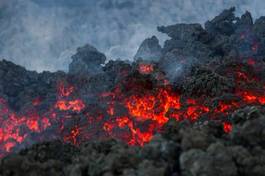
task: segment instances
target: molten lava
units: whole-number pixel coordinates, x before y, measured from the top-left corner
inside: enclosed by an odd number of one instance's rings
[[[67,97],[71,95],[74,91],[74,87],[72,85],[68,85],[62,82],[59,82],[57,87],[58,95],[62,97]]]
[[[232,124],[228,122],[224,122],[223,125],[223,129],[225,133],[230,133],[232,130]]]
[[[85,105],[82,100],[76,99],[78,100],[73,100],[69,101],[65,100],[61,100],[57,101],[56,105],[54,106],[57,108],[62,111],[68,111],[70,110],[75,112],[79,112],[86,107],[85,106]]]
[[[141,63],[140,62],[139,67],[138,69],[141,74],[150,74],[154,71],[154,67],[153,64]]]
[[[1,156],[27,145],[33,141],[40,142],[51,139],[60,139],[66,142],[70,142],[77,145],[84,141],[91,139],[96,134],[104,137],[108,136],[122,140],[131,145],[138,145],[142,146],[150,141],[155,133],[159,132],[170,118],[179,121],[187,119],[193,122],[200,120],[204,116],[210,118],[218,118],[218,116],[225,116],[237,109],[247,105],[265,105],[265,88],[264,84],[258,88],[247,88],[237,87],[234,93],[238,98],[238,100],[218,100],[217,104],[212,102],[215,100],[186,97],[179,92],[173,90],[166,79],[161,81],[161,76],[158,81],[168,83],[161,86],[148,86],[142,90],[138,90],[142,86],[136,85],[129,89],[130,93],[122,92],[121,84],[109,92],[102,92],[99,98],[101,99],[103,108],[96,112],[96,108],[86,104],[80,97],[74,96],[77,90],[71,85],[64,82],[59,82],[57,88],[58,95],[54,103],[46,113],[38,113],[36,108],[42,103],[40,98],[37,98],[32,101],[33,110],[28,113],[16,113],[9,109],[8,104],[4,99],[0,99],[0,152]],[[256,77],[241,69],[236,69],[232,72],[238,85],[245,84],[250,84],[258,80]],[[154,70],[153,64],[140,64],[138,69],[141,74],[151,74]],[[223,123],[223,129],[225,133],[230,133],[233,129],[231,124],[228,120]],[[253,59],[249,59],[247,64],[253,67],[256,63]],[[144,81],[139,81],[140,85]]]

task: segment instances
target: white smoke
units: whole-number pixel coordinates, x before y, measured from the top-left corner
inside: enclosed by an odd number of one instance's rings
[[[93,45],[101,51],[105,53],[109,59],[114,59],[118,58],[127,59],[132,59],[139,45],[144,39],[153,35],[157,35],[162,42],[165,38],[164,35],[157,32],[156,27],[160,25],[167,25],[177,23],[203,23],[217,15],[224,9],[235,5],[238,16],[247,10],[251,12],[254,18],[265,15],[265,1],[263,0],[201,0],[145,0],[141,1],[135,0],[78,0],[74,1],[70,0],[0,0],[0,58],[4,58],[12,61],[29,69],[39,71],[48,70],[52,71],[59,70],[68,70],[68,65],[71,61],[70,57],[75,51],[77,47],[89,43]]]

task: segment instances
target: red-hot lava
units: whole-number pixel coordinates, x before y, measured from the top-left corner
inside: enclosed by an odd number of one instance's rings
[[[228,122],[224,122],[223,125],[223,129],[225,133],[230,133],[232,130],[232,124]]]
[[[150,64],[147,63],[140,63],[138,69],[141,74],[149,74],[153,72],[154,71],[154,67],[153,64],[148,63]]]
[[[37,112],[31,111],[31,113],[19,114],[12,111],[8,108],[7,103],[4,99],[0,99],[0,152],[2,156],[21,146],[25,146],[33,141],[39,142],[47,140],[46,136],[50,136],[50,139],[58,138],[77,145],[84,140],[89,140],[96,130],[97,135],[99,130],[103,137],[109,136],[123,140],[131,145],[143,145],[151,140],[154,134],[160,131],[165,124],[171,119],[175,119],[179,121],[186,119],[194,122],[205,116],[209,118],[217,118],[219,115],[226,116],[231,112],[243,106],[250,105],[265,105],[265,88],[260,89],[245,89],[239,88],[234,92],[240,99],[227,101],[219,100],[216,106],[213,106],[211,100],[196,98],[186,98],[180,93],[175,91],[168,85],[158,86],[150,90],[136,91],[128,95],[121,92],[119,85],[112,92],[105,92],[100,95],[107,107],[102,113],[91,113],[93,109],[80,98],[73,96],[76,90],[72,85],[60,82],[58,85],[58,93],[57,100],[48,112],[41,114]],[[237,83],[242,82],[247,84],[258,79],[241,70],[234,70]],[[153,65],[140,65],[139,72],[143,74],[151,74],[153,71]],[[225,133],[230,133],[232,129],[232,125],[228,120],[223,122],[223,128]],[[32,103],[32,109],[41,104],[41,100],[37,98]],[[249,60],[248,62],[251,66],[255,65],[255,61]]]

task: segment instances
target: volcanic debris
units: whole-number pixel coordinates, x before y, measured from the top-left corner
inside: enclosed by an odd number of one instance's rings
[[[135,56],[135,61],[131,62],[118,60],[106,62],[106,57],[95,48],[89,45],[77,49],[77,53],[72,58],[73,60],[69,67],[69,73],[60,72],[52,73],[48,72],[38,73],[29,71],[6,60],[0,62],[0,109],[3,113],[4,101],[15,112],[19,114],[31,106],[30,102],[34,102],[39,113],[50,112],[51,105],[55,103],[58,110],[68,110],[66,106],[70,106],[70,112],[62,115],[73,118],[66,118],[66,124],[57,136],[69,129],[67,125],[77,124],[77,128],[72,129],[70,138],[64,135],[64,140],[51,137],[51,133],[43,135],[48,141],[42,140],[33,134],[29,139],[0,160],[0,176],[34,175],[43,176],[49,175],[56,176],[111,176],[115,175],[142,176],[265,176],[265,108],[264,84],[265,24],[265,16],[254,21],[248,11],[239,18],[234,15],[235,7],[226,10],[212,20],[206,22],[205,28],[198,24],[178,24],[158,27],[159,31],[168,35],[170,39],[161,47],[158,40],[155,36],[151,38],[144,40]],[[127,108],[138,107],[137,102],[144,104],[146,100],[140,101],[138,97],[155,95],[169,104],[173,101],[154,93],[162,86],[162,93],[167,93],[169,85],[172,90],[183,93],[179,100],[174,102],[174,107],[164,114],[159,103],[152,106],[152,96],[147,101],[147,115],[142,113],[140,117],[145,118],[141,126],[142,131],[135,130],[136,120],[129,121],[126,117],[126,108],[120,104],[129,97],[133,97],[133,103],[127,102]],[[162,115],[162,121],[152,123],[153,118],[151,109],[155,107]],[[143,132],[145,128],[151,129],[152,124],[159,126],[151,138]],[[93,123],[85,127],[90,133],[82,136],[83,125],[90,119]],[[62,93],[57,96],[58,82],[70,84],[60,89]],[[112,126],[117,118],[122,131]],[[69,99],[68,91],[72,98],[80,97],[87,106],[85,109],[80,99]],[[187,104],[183,113],[177,105],[182,103]],[[0,130],[0,141],[4,141],[4,136]],[[52,132],[59,127],[49,127]],[[137,112],[131,111],[138,119]],[[138,138],[130,134],[139,134]],[[61,113],[54,110],[50,113]],[[242,91],[242,87],[250,89]],[[5,120],[2,116],[0,123]],[[171,115],[176,117],[167,119]],[[119,113],[119,117],[112,116]],[[136,145],[129,145],[134,141]],[[202,102],[199,106],[196,101]],[[260,89],[252,91],[255,87]],[[126,135],[121,136],[125,130]],[[39,128],[31,128],[37,131]],[[40,143],[34,144],[35,140]],[[261,95],[258,90],[263,91]],[[80,109],[76,108],[77,103]]]

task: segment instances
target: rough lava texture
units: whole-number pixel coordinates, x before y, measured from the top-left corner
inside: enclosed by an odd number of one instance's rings
[[[76,87],[75,97],[80,97],[89,107],[80,113],[72,113],[71,116],[80,119],[87,114],[100,112],[102,116],[107,117],[103,110],[107,105],[101,102],[97,94],[111,90],[117,91],[120,97],[124,94],[131,95],[136,91],[144,95],[151,92],[161,85],[172,85],[173,89],[184,93],[180,101],[188,97],[206,100],[204,106],[213,107],[218,106],[214,102],[234,102],[229,106],[237,106],[236,111],[224,104],[217,112],[222,112],[221,117],[210,119],[206,114],[196,121],[188,120],[169,119],[154,135],[151,141],[141,145],[128,145],[122,140],[113,135],[102,137],[102,132],[96,128],[98,124],[93,124],[88,127],[93,133],[76,146],[64,141],[47,137],[47,141],[31,146],[25,146],[0,159],[0,176],[44,176],[49,175],[58,176],[180,176],[265,176],[265,104],[264,99],[258,99],[259,103],[246,104],[239,107],[237,103],[240,98],[241,92],[236,92],[237,88],[259,88],[264,91],[259,83],[264,81],[265,72],[265,16],[254,21],[248,11],[241,17],[234,17],[234,7],[223,12],[212,20],[207,22],[204,29],[200,24],[180,24],[158,27],[159,31],[168,35],[170,39],[166,41],[163,48],[159,45],[159,41],[154,37],[144,40],[137,53],[133,63],[118,60],[105,63],[106,57],[92,46],[87,45],[78,49],[69,68],[69,73],[58,72],[54,73],[46,72],[40,73],[32,72],[5,60],[0,62],[0,96],[5,99],[12,110],[19,112],[30,107],[30,103],[38,97],[42,100],[38,108],[39,112],[48,111],[52,103],[56,102],[56,90],[58,81],[68,82]],[[252,96],[245,96],[245,102],[257,100]],[[231,71],[238,70],[240,81]],[[124,114],[124,108],[119,108],[119,114]],[[105,131],[110,130],[110,126],[104,126]],[[119,84],[123,85],[121,89],[117,90]],[[260,75],[257,79],[251,75]],[[234,111],[225,111],[230,108]],[[111,110],[108,114],[114,114]],[[207,107],[203,110],[208,112]]]
[[[83,46],[85,47],[81,47],[77,49],[77,53],[73,56],[72,57],[73,61],[69,66],[69,74],[84,75],[94,75],[98,74],[103,71],[102,70],[101,64],[104,64],[106,60],[106,56],[98,51],[97,49],[92,46],[88,45]]]
[[[159,39],[158,41],[157,37],[153,36],[153,37],[147,39],[143,41],[138,50],[135,56],[134,55],[135,60],[140,59],[142,59],[148,61],[157,61],[161,58],[162,54],[162,49],[160,45],[159,44]]]

